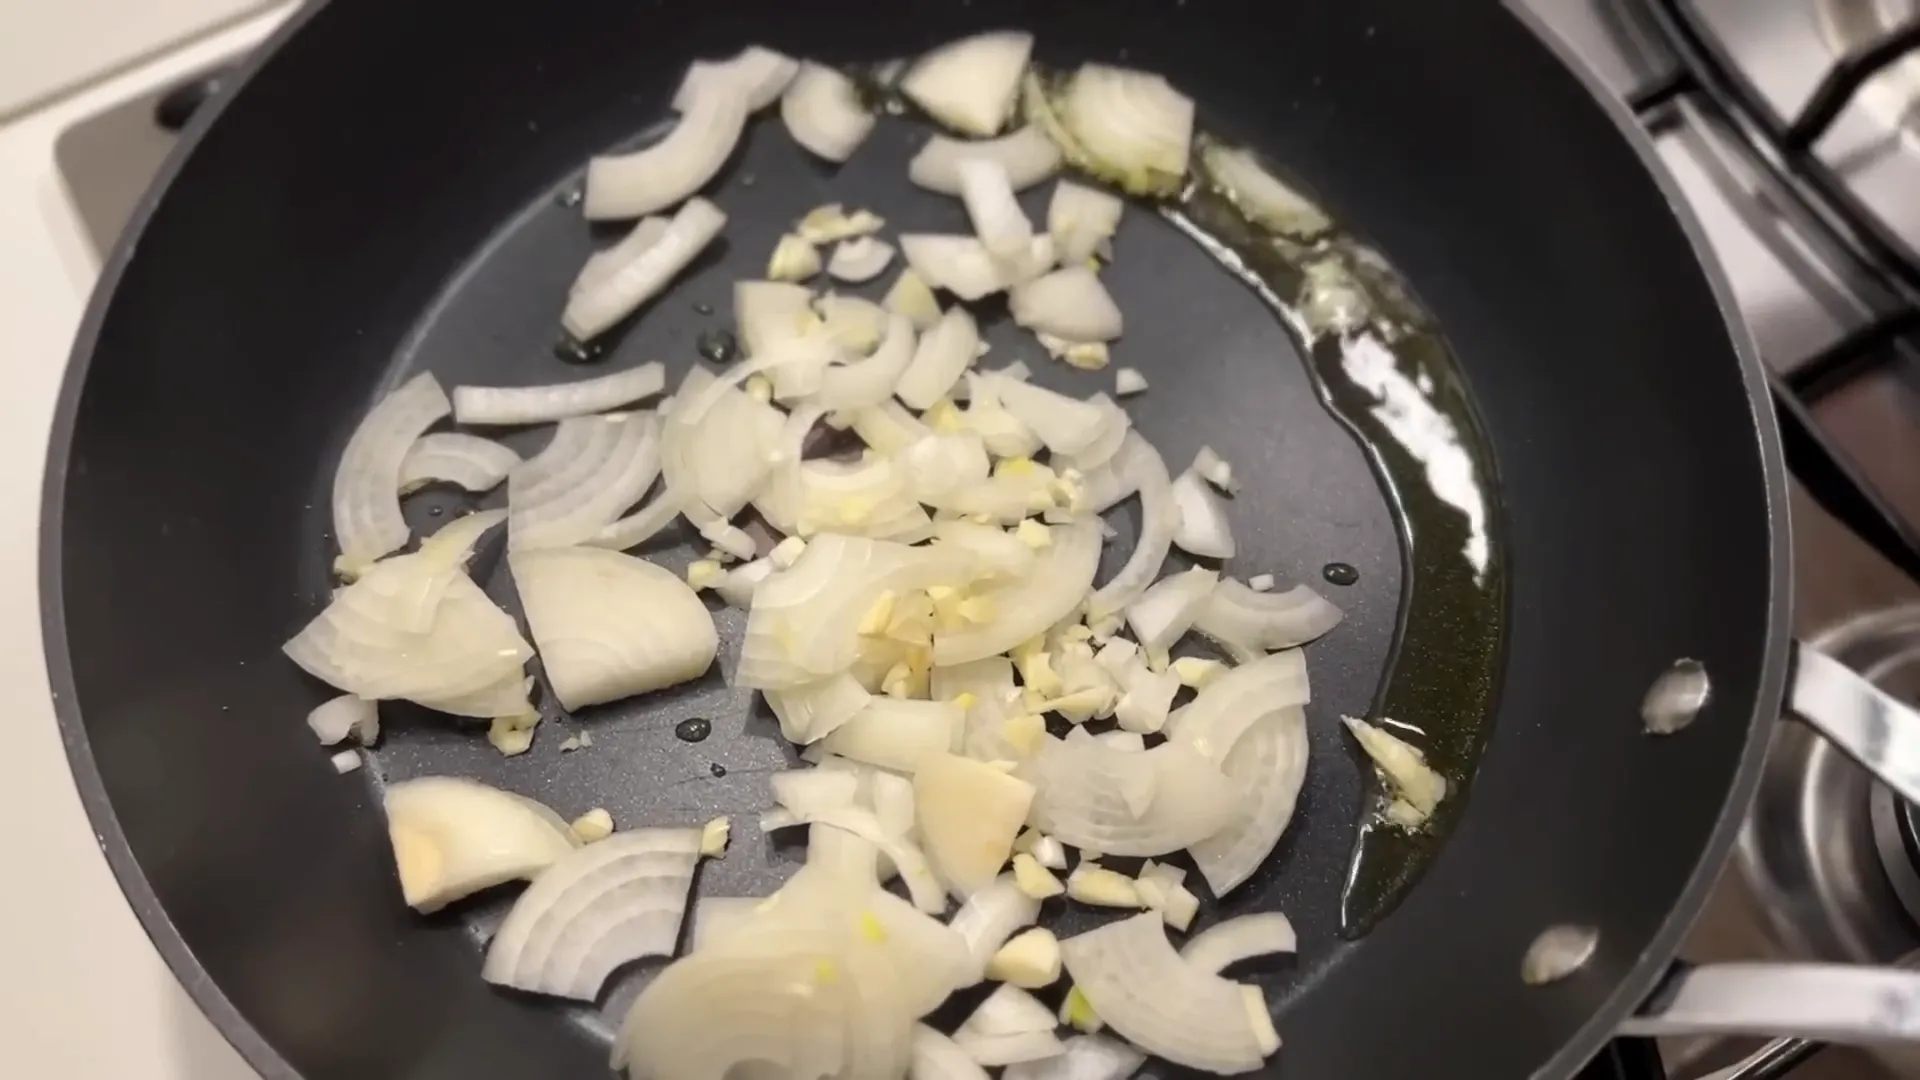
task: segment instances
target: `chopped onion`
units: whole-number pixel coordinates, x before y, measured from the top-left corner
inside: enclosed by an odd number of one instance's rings
[[[963,733],[964,711],[949,702],[916,701],[881,697],[873,699],[861,712],[825,737],[821,744],[825,751],[858,761],[911,774],[957,746]]]
[[[985,1066],[1012,1065],[1055,1057],[1064,1052],[1064,1046],[1051,1031],[1040,1031],[991,1035],[983,1035],[963,1028],[955,1034],[955,1041],[977,1062]]]
[[[772,466],[772,456],[788,419],[778,410],[721,381],[700,367],[693,367],[681,385],[678,404],[668,415],[663,441],[662,462],[670,490],[685,487],[694,500],[686,509],[699,526],[737,514],[756,494]],[[742,364],[728,373],[731,378],[750,366]],[[711,512],[696,516],[696,504]],[[705,413],[696,410],[705,402]]]
[[[999,528],[960,520],[944,520],[934,524],[934,537],[941,543],[965,549],[978,559],[983,575],[1002,580],[1023,579],[1030,574],[1037,556],[1035,550],[1017,537]]]
[[[696,61],[691,65],[672,103],[674,109],[683,113],[695,106],[700,81],[711,78],[730,83],[745,95],[749,112],[756,111],[774,103],[799,70],[799,62],[780,53],[757,45],[751,45],[727,60],[718,62]]]
[[[922,56],[899,82],[899,91],[940,123],[970,136],[993,136],[1005,125],[1013,110],[1033,42],[1032,34],[1015,31],[999,31],[975,35],[942,46]]]
[[[695,196],[679,207],[662,238],[590,288],[570,295],[560,321],[568,333],[582,341],[595,337],[664,291],[719,235],[727,222],[727,215],[708,200]]]
[[[789,133],[801,146],[817,156],[836,163],[844,162],[867,137],[877,119],[862,106],[855,83],[834,69],[806,61],[787,88],[781,101],[781,115]]]
[[[703,896],[695,904],[689,951],[698,951],[750,923],[756,918],[765,898],[745,897]]]
[[[616,967],[642,957],[671,955],[677,942],[689,891],[701,852],[701,829],[640,829],[619,833],[569,853],[544,870],[514,904],[489,945],[481,975],[486,981],[520,990],[591,1002]]]
[[[807,814],[830,808],[855,806],[860,776],[849,771],[813,768],[789,770],[772,774],[769,781],[775,801],[783,808],[796,814]]]
[[[949,924],[964,940],[977,972],[975,981],[984,976],[985,970],[993,955],[1019,930],[1034,923],[1038,917],[1041,902],[1020,889],[1014,876],[1006,873],[967,898]],[[1047,1028],[1052,1027],[1049,1015]]]
[[[1112,730],[1097,736],[1103,743],[1117,749],[1133,752],[1139,752],[1145,749],[1144,739],[1142,734],[1126,730]]]
[[[1279,1040],[1258,989],[1226,980],[1183,961],[1168,941],[1159,914],[1149,912],[1114,922],[1062,942],[1064,961],[1077,989],[1103,1021],[1135,1045],[1174,1064],[1221,1074],[1248,1073],[1261,1067],[1266,1056],[1278,1050]]]
[[[332,699],[313,709],[307,717],[307,723],[322,744],[330,746],[339,744],[351,736],[361,745],[370,745],[378,740],[379,720],[376,702],[347,694]]]
[[[1115,372],[1115,396],[1129,396],[1143,393],[1149,388],[1146,378],[1134,368],[1122,367]]]
[[[815,246],[803,238],[793,234],[785,234],[779,240],[769,260],[767,276],[770,280],[780,282],[795,282],[810,278],[819,273],[822,267],[822,261]]]
[[[622,155],[595,157],[588,162],[583,213],[590,220],[635,218],[680,204],[703,188],[720,170],[740,140],[750,106],[746,89],[728,79],[702,79],[692,82],[680,120],[664,138],[645,149]]]
[[[811,209],[796,225],[797,233],[810,242],[817,244],[831,243],[877,232],[885,226],[885,220],[869,210],[857,209],[848,214],[841,203],[829,203]]]
[[[519,425],[557,421],[604,412],[661,393],[665,385],[664,367],[658,362],[648,362],[624,371],[592,379],[531,387],[456,386],[452,396],[454,418],[458,423],[477,425]],[[427,438],[446,438],[450,436],[431,436]]]
[[[345,775],[358,770],[363,764],[360,754],[353,750],[343,750],[331,756],[329,760],[338,775]]]
[[[1190,469],[1172,483],[1173,498],[1181,520],[1174,538],[1175,545],[1185,551],[1204,558],[1227,559],[1234,555],[1236,548],[1225,504],[1206,481]]]
[[[763,558],[750,561],[727,571],[720,581],[714,585],[714,589],[729,605],[739,608],[749,608],[757,586],[778,569],[770,559]]]
[[[561,422],[547,449],[513,473],[509,480],[509,548],[515,550],[573,545],[589,540],[642,497],[660,472],[660,424],[654,414],[642,413],[570,418]]]
[[[1227,146],[1203,137],[1200,148],[1200,164],[1210,180],[1229,197],[1237,208],[1256,224],[1292,237],[1309,238],[1330,229],[1331,221],[1318,206],[1280,181],[1250,151]]]
[[[990,381],[997,399],[1012,415],[1037,436],[1051,453],[1071,456],[1088,449],[1107,429],[1112,417],[1098,402],[1075,399],[1025,381],[995,376]]]
[[[1239,816],[1213,836],[1190,845],[1189,851],[1215,896],[1223,896],[1249,879],[1266,859],[1291,821],[1303,783],[1309,754],[1304,712],[1298,705],[1282,707],[1264,706],[1239,737],[1213,755],[1238,796]],[[1181,727],[1182,735],[1203,744],[1209,737],[1198,725],[1186,724]]]
[[[1123,611],[1144,593],[1165,561],[1178,525],[1178,511],[1172,500],[1171,485],[1164,462],[1156,450],[1135,432],[1129,434],[1110,466],[1125,488],[1139,492],[1143,525],[1127,564],[1087,600],[1088,615],[1096,620]]]
[[[346,445],[335,473],[332,490],[332,512],[335,537],[342,552],[336,565],[350,581],[376,560],[406,544],[410,532],[401,511],[399,494],[402,465],[410,449],[426,429],[452,411],[448,398],[431,373],[422,372],[386,396],[363,418]]]
[[[945,312],[937,323],[920,338],[909,365],[895,386],[895,391],[902,401],[914,408],[925,410],[947,395],[977,358],[979,341],[978,328],[972,315],[964,308],[956,305]]]
[[[806,745],[824,738],[856,716],[872,701],[872,696],[850,675],[842,673],[822,680],[784,690],[769,690],[764,695],[780,724],[782,735],[791,742]]]
[[[1085,64],[1070,79],[1058,104],[1058,120],[1071,134],[1070,161],[1077,151],[1084,158],[1077,163],[1132,194],[1174,194],[1183,183],[1188,164],[1194,117],[1194,103],[1156,74],[1098,64]]]
[[[1150,654],[1165,653],[1190,629],[1220,580],[1218,572],[1196,567],[1161,580],[1126,608],[1126,618],[1139,644]]]
[[[1036,793],[1030,823],[1067,844],[1121,856],[1162,855],[1213,835],[1233,819],[1235,808],[1232,786],[1213,763],[1185,743],[1171,741],[1144,752],[1129,752],[1088,737],[1062,741],[1048,739],[1030,767]]]
[[[916,331],[925,331],[934,326],[941,317],[941,310],[931,288],[911,267],[902,270],[882,301],[883,306],[890,312],[907,316]]]
[[[455,433],[435,433],[422,436],[409,449],[401,464],[399,489],[403,494],[432,483],[441,482],[452,483],[470,492],[483,492],[497,486],[522,460],[510,447],[477,436]]]
[[[430,775],[390,785],[384,795],[384,808],[400,883],[407,904],[424,913],[434,911],[457,899],[511,880],[531,878],[581,845],[564,820],[536,801],[465,778]]]
[[[592,289],[608,280],[614,273],[653,246],[666,234],[671,219],[658,215],[650,215],[640,219],[628,233],[612,246],[596,251],[587,258],[569,289],[569,297]]]
[[[906,448],[899,458],[906,474],[908,490],[920,501],[937,505],[962,498],[959,493],[988,481],[991,467],[983,441],[973,434],[939,434],[926,437]]]
[[[1012,844],[1026,819],[1034,796],[1033,786],[986,763],[949,753],[928,756],[917,763],[913,781],[916,817],[922,839],[933,865],[955,894],[964,898],[991,884],[1011,855]]]
[[[1344,616],[1340,609],[1303,584],[1281,593],[1259,593],[1235,579],[1222,580],[1196,619],[1195,628],[1211,639],[1248,654],[1292,648],[1318,638],[1337,626]]]
[[[983,1000],[960,1026],[960,1030],[979,1035],[1003,1035],[1053,1031],[1056,1025],[1053,1011],[1024,989],[1002,984]]]
[[[991,622],[935,635],[933,656],[936,666],[963,664],[1007,651],[1052,627],[1077,610],[1097,571],[1102,540],[1096,520],[1086,519],[1048,529],[1050,544],[1040,553],[1029,577],[982,594],[997,614]]]
[[[633,557],[598,548],[555,548],[515,551],[509,554],[509,565],[548,680],[556,696],[569,711],[695,679],[713,664],[718,638],[711,617],[695,592],[672,572]]]
[[[1180,957],[1198,971],[1216,974],[1235,963],[1258,956],[1296,952],[1297,938],[1294,928],[1285,915],[1276,911],[1234,917],[1218,923],[1190,939],[1180,950]]]
[[[1029,250],[1034,235],[1032,226],[1016,198],[1009,174],[1005,166],[992,159],[983,157],[966,157],[955,166],[960,178],[960,195],[977,235],[990,255],[999,260],[1018,260]]]
[[[1105,415],[1100,432],[1085,448],[1065,459],[1066,466],[1085,474],[1103,469],[1114,460],[1131,430],[1131,419],[1124,409],[1103,393],[1096,393],[1086,400],[1101,409]]]
[[[911,543],[926,539],[932,532],[932,521],[910,494],[907,471],[892,459],[876,458],[860,461],[812,460],[791,468],[762,492],[755,505],[773,528],[805,537],[826,531]]]
[[[804,336],[817,327],[820,321],[812,306],[813,292],[805,286],[789,282],[743,280],[735,283],[733,293],[736,326],[740,341],[749,356],[763,356],[783,343]],[[690,392],[683,386],[682,397]]]
[[[897,454],[934,433],[928,427],[896,401],[888,400],[874,407],[856,411],[851,418],[851,425],[856,434],[876,452],[883,454]]]
[[[931,695],[938,700],[967,701],[966,732],[962,746],[967,755],[984,761],[1025,759],[1038,744],[1024,752],[1008,736],[1006,726],[1009,719],[1008,702],[1016,696],[1011,663],[1006,657],[995,655],[965,664],[933,668],[930,678]]]
[[[851,833],[877,846],[899,871],[915,907],[921,911],[936,915],[945,910],[945,894],[918,847],[885,829],[872,812],[856,807],[824,808],[805,814],[774,812],[762,817],[761,828],[768,830],[804,825],[833,827]]]
[[[1273,574],[1258,574],[1249,578],[1247,582],[1249,588],[1255,592],[1267,592],[1272,590],[1277,582]]]
[[[1042,448],[1042,443],[1033,430],[1008,411],[994,387],[999,379],[1013,378],[1005,370],[989,376],[970,370],[966,375],[965,385],[968,389],[968,408],[961,418],[963,429],[979,434],[988,450],[997,457],[1009,458],[1030,457]]]
[[[1002,1075],[1002,1080],[1129,1080],[1146,1061],[1146,1055],[1118,1040],[1095,1034],[1079,1034],[1064,1040],[1062,1053],[1057,1056],[1008,1066]]]
[[[1303,653],[1295,649],[1277,652],[1234,668],[1208,685],[1192,703],[1177,711],[1168,721],[1166,731],[1170,738],[1190,742],[1199,752],[1213,760],[1221,761],[1236,739],[1268,710],[1310,704],[1311,692]]]
[[[872,883],[878,880],[879,849],[875,844],[851,833],[825,825],[810,827],[806,866],[822,874],[847,883]]]
[[[1057,183],[1048,210],[1048,227],[1062,266],[1083,266],[1116,233],[1126,206],[1119,197],[1098,189],[1063,179]]]
[[[982,242],[974,236],[953,234],[903,234],[900,238],[901,251],[913,271],[931,286],[949,291],[966,301],[976,301],[1007,287],[1006,274]]]
[[[893,259],[895,247],[870,236],[862,236],[841,242],[835,249],[827,267],[828,274],[838,280],[855,283],[866,282],[881,274]]]
[[[925,1025],[916,1025],[912,1050],[912,1058],[907,1075],[910,1080],[990,1080],[987,1071],[949,1037]]]
[[[1010,291],[1010,310],[1017,324],[1078,343],[1111,341],[1121,335],[1123,327],[1122,314],[1094,271],[1083,265],[1071,265],[1015,287]]]
[[[1013,190],[1023,190],[1056,173],[1061,161],[1060,149],[1039,128],[1029,125],[1001,138],[974,141],[955,139],[937,133],[909,162],[909,177],[914,183],[941,194],[961,195],[960,162],[971,159],[993,161],[1003,168]]]

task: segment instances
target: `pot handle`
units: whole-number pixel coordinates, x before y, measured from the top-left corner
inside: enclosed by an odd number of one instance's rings
[[[1920,1040],[1920,973],[1906,968],[1786,962],[1736,962],[1694,966],[1676,964],[1638,1013],[1622,1022],[1617,1033],[1628,1036],[1757,1035],[1851,1044]]]
[[[1903,798],[1920,805],[1920,712],[1895,698],[1837,660],[1801,641],[1793,645],[1793,660],[1787,706],[1793,715],[1810,725]]]

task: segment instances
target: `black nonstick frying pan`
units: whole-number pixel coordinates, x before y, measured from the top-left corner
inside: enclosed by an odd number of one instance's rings
[[[75,353],[49,458],[43,551],[50,666],[74,767],[111,862],[161,949],[206,1011],[258,1069],[275,1079],[603,1076],[607,1051],[590,1018],[494,991],[479,980],[472,916],[416,917],[399,902],[373,781],[434,772],[473,775],[535,795],[569,815],[604,805],[625,825],[763,808],[765,773],[788,760],[748,695],[709,681],[549,723],[533,753],[506,761],[473,732],[397,709],[366,773],[336,777],[299,718],[325,695],[277,652],[328,593],[327,484],[347,433],[377,395],[423,368],[447,382],[540,383],[580,374],[550,352],[565,285],[596,239],[566,199],[586,158],[659,124],[686,62],[756,43],[834,63],[908,56],[977,28],[1031,28],[1047,63],[1116,60],[1162,73],[1199,102],[1202,122],[1275,160],[1402,272],[1453,349],[1499,478],[1489,519],[1507,580],[1491,739],[1452,833],[1407,897],[1365,936],[1341,938],[1337,911],[1367,774],[1334,719],[1367,712],[1394,665],[1404,598],[1422,568],[1359,444],[1326,412],[1282,323],[1170,224],[1136,210],[1108,281],[1129,318],[1122,356],[1154,385],[1128,408],[1173,461],[1208,442],[1239,463],[1247,484],[1235,503],[1249,565],[1307,581],[1336,561],[1359,570],[1352,586],[1326,586],[1349,620],[1310,650],[1315,682],[1309,784],[1291,832],[1262,874],[1211,911],[1285,910],[1302,932],[1299,960],[1261,973],[1285,1043],[1270,1071],[1294,1077],[1569,1075],[1641,1007],[1720,867],[1790,680],[1784,479],[1760,366],[1741,351],[1679,215],[1623,127],[1513,13],[1491,5],[1369,0],[1337,4],[916,2],[900,5],[575,0],[561,4],[331,1],[298,14],[230,95],[199,118],[107,268]],[[709,194],[732,214],[726,249],[697,266],[599,361],[610,369],[654,358],[684,372],[701,331],[726,322],[730,282],[754,275],[784,223],[824,201],[869,206],[902,223],[957,226],[953,201],[911,189],[903,165],[925,130],[889,125],[837,172],[807,161],[765,120]],[[1811,656],[1797,703],[1839,718],[1856,754],[1895,755],[1905,718]],[[1690,725],[1654,737],[1641,717],[1648,688],[1684,658],[1706,673],[1713,693]],[[750,835],[702,873],[701,892],[765,892],[790,856]],[[417,529],[468,503],[432,490],[408,502]],[[712,738],[687,744],[671,729],[690,717],[711,720]],[[593,749],[562,756],[557,732],[591,730]],[[738,639],[738,616],[721,616],[723,657]],[[1040,378],[1088,392],[1057,364]],[[1682,978],[1652,1008],[1682,1004]]]

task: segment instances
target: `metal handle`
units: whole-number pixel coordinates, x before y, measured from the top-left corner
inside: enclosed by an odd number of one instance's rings
[[[1907,801],[1920,804],[1920,712],[1899,701],[1835,659],[1806,644],[1796,642],[1788,705],[1793,714],[1813,727]]]
[[[1920,973],[1904,968],[1833,964],[1757,962],[1676,967],[1638,1014],[1621,1023],[1619,1034],[1636,1036],[1723,1035],[1763,1035],[1826,1042],[1872,1044],[1900,1040],[1920,1042]]]

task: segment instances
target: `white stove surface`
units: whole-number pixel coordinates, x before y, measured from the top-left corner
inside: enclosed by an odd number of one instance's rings
[[[15,838],[20,883],[0,892],[0,952],[14,976],[0,982],[0,1044],[7,1047],[8,1074],[92,1080],[251,1080],[255,1075],[211,1027],[159,959],[113,881],[78,800],[51,711],[41,645],[37,580],[37,505],[53,402],[99,260],[72,192],[88,190],[89,177],[64,178],[54,148],[70,129],[247,50],[288,13],[288,6],[241,18],[258,0],[62,0],[71,19],[92,18],[98,8],[168,8],[174,17],[149,21],[143,43],[123,35],[76,50],[63,68],[38,55],[10,74],[6,45],[0,41],[0,355],[10,375],[0,408],[0,497],[14,511],[0,520],[0,608],[8,648],[0,653],[0,712],[9,728],[9,777],[0,786],[0,817],[29,825]],[[1763,352],[1776,364],[1806,355],[1860,321],[1864,308],[1838,284],[1810,280],[1790,227],[1762,222],[1726,195],[1728,175],[1700,133],[1687,131],[1658,138],[1657,147],[1701,218]],[[1541,14],[1616,94],[1649,82],[1659,65],[1619,46],[1599,0],[1522,0]],[[161,58],[102,77],[137,56],[167,50]],[[136,150],[129,141],[128,159],[151,167],[152,146]],[[74,37],[70,30],[48,33],[55,46]]]

